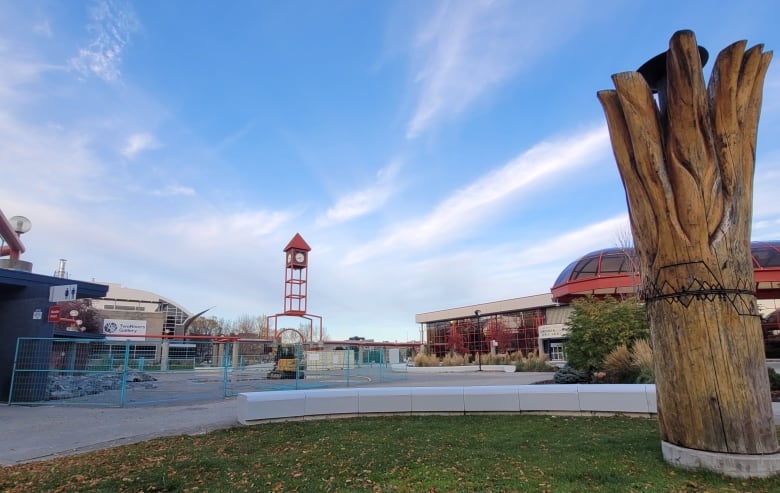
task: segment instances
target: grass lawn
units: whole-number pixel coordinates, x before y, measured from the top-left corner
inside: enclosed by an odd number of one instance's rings
[[[768,480],[734,480],[709,473],[677,471],[663,462],[656,420],[620,417],[564,417],[521,415],[482,415],[478,416],[397,416],[276,423],[217,431],[205,435],[170,437],[78,455],[0,469],[0,492],[142,492],[165,491],[192,492],[310,492],[329,491],[352,492],[502,492],[525,491],[576,492],[705,492],[780,492],[780,478]]]

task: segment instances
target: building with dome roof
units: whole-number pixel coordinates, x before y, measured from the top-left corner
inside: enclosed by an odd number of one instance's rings
[[[103,321],[109,320],[125,322],[129,325],[135,325],[143,329],[143,335],[153,337],[177,335],[182,335],[181,328],[185,320],[193,314],[180,304],[170,299],[148,291],[124,287],[117,283],[98,283],[107,285],[108,289],[104,297],[90,300],[92,307],[96,309]]]
[[[632,248],[609,248],[589,253],[568,265],[557,278],[551,290],[552,296],[561,303],[567,303],[574,299],[585,295],[602,296],[608,295],[619,296],[638,294],[641,283],[639,276],[637,261]],[[756,284],[755,290],[758,300],[774,300],[780,298],[780,240],[769,242],[751,242],[751,251]]]
[[[589,253],[570,263],[556,279],[549,293],[417,314],[414,322],[421,324],[421,331],[430,351],[440,356],[453,349],[458,352],[521,351],[526,354],[532,350],[547,354],[551,362],[561,364],[565,362],[566,324],[573,309],[568,305],[574,300],[586,296],[604,297],[609,296],[621,298],[640,295],[642,283],[638,270],[638,263],[632,248],[608,248]],[[780,298],[780,241],[751,242],[751,249],[755,278],[755,290],[761,315],[767,357],[780,357],[780,308],[777,303]]]

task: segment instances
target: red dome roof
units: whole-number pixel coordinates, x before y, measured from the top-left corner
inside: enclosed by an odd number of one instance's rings
[[[638,270],[638,265],[632,248],[611,248],[591,252],[568,265],[557,278],[551,290],[553,297],[562,302],[568,302],[575,298],[586,295],[625,295],[638,293],[641,286]],[[758,299],[767,299],[780,298],[780,241],[751,242],[751,252],[753,260],[757,295]]]

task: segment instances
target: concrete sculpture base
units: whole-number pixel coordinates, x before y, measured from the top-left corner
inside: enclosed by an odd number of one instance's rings
[[[762,478],[774,476],[780,473],[780,453],[764,455],[731,454],[697,450],[678,446],[662,441],[662,450],[664,459],[669,463],[677,467],[689,469],[703,469],[723,474],[727,476],[738,478]]]

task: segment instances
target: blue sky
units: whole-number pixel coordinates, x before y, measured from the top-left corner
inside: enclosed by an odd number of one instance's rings
[[[554,1],[400,1],[251,1],[81,2],[0,0],[0,207],[7,217],[24,214],[34,225],[23,239],[35,272],[51,275],[62,257],[72,278],[111,282],[159,293],[194,311],[216,306],[210,313],[223,318],[277,313],[283,310],[284,247],[297,231],[311,244],[308,311],[323,316],[328,334],[336,340],[354,335],[390,341],[418,337],[414,313],[544,293],[567,263],[590,251],[615,246],[628,227],[626,203],[595,91],[611,88],[610,74],[634,69],[666,48],[673,31],[690,28],[712,55],[738,39],[780,48],[780,5],[775,2]],[[780,69],[775,59],[767,74],[756,164],[753,239],[780,239]]]

